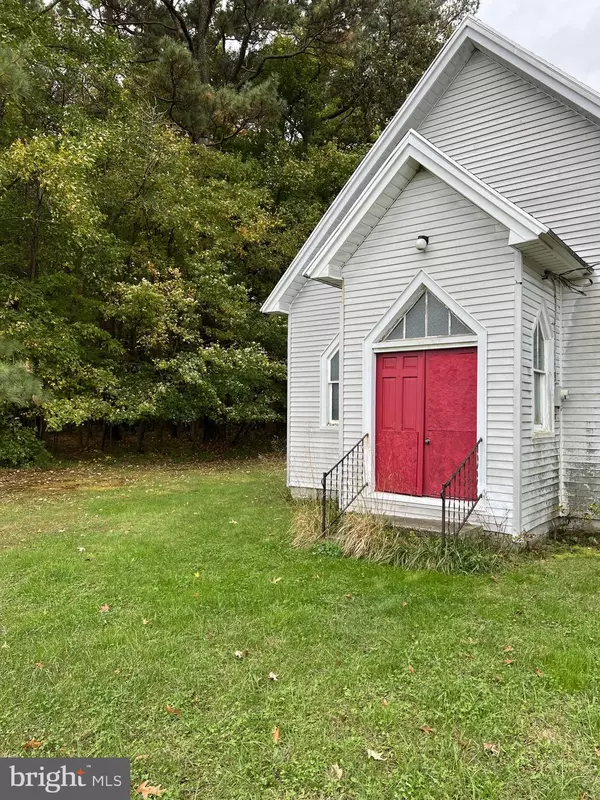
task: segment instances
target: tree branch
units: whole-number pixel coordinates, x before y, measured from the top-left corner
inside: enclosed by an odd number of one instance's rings
[[[188,48],[193,57],[195,55],[195,51],[194,42],[183,16],[175,6],[174,2],[171,0],[160,0],[167,9],[173,20],[177,22],[182,33],[187,42]]]

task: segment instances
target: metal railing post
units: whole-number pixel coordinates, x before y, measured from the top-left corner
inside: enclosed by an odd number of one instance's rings
[[[441,544],[443,550],[446,546],[446,506],[445,487],[441,490],[442,510],[441,535]]]
[[[324,472],[322,478],[321,483],[322,487],[321,508],[321,536],[325,535],[327,528],[327,472]]]

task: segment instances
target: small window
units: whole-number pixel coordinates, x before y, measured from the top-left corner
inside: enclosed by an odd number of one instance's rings
[[[339,371],[339,348],[330,357],[328,361],[327,398],[327,424],[339,424],[339,402],[340,398]]]
[[[552,427],[551,412],[552,405],[550,396],[552,389],[548,365],[549,358],[548,341],[542,328],[541,319],[535,325],[533,336],[533,404],[534,430],[545,431],[550,431]]]
[[[390,340],[410,339],[439,336],[473,335],[473,331],[469,328],[435,296],[429,292],[425,291],[390,332],[386,338]]]

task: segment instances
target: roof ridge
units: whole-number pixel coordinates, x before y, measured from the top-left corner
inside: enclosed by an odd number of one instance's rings
[[[264,313],[287,313],[293,299],[304,283],[306,270],[346,217],[349,211],[408,131],[418,125],[437,100],[435,89],[442,87],[442,93],[474,52],[478,50],[498,61],[600,125],[600,94],[548,62],[519,45],[471,15],[463,19],[384,130],[327,210],[262,306]]]

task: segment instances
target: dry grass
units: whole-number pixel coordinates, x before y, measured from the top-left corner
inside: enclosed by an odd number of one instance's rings
[[[335,538],[339,545],[344,556],[355,558],[364,558],[379,563],[384,563],[388,561],[390,553],[390,547],[393,537],[393,531],[382,516],[362,513],[345,514]]]
[[[320,503],[315,500],[304,500],[295,503],[294,508],[292,526],[293,546],[303,548],[309,548],[317,543],[321,536],[321,510]]]
[[[407,569],[469,574],[495,572],[514,559],[517,553],[513,543],[502,537],[468,533],[448,542],[446,547],[442,549],[440,537],[436,535],[393,526],[381,515],[365,513],[349,513],[344,515],[338,527],[321,540],[320,525],[320,505],[315,501],[299,503],[295,509],[293,521],[293,544],[297,547],[311,548],[326,543],[329,551],[349,558],[364,559],[374,563],[391,565]]]

